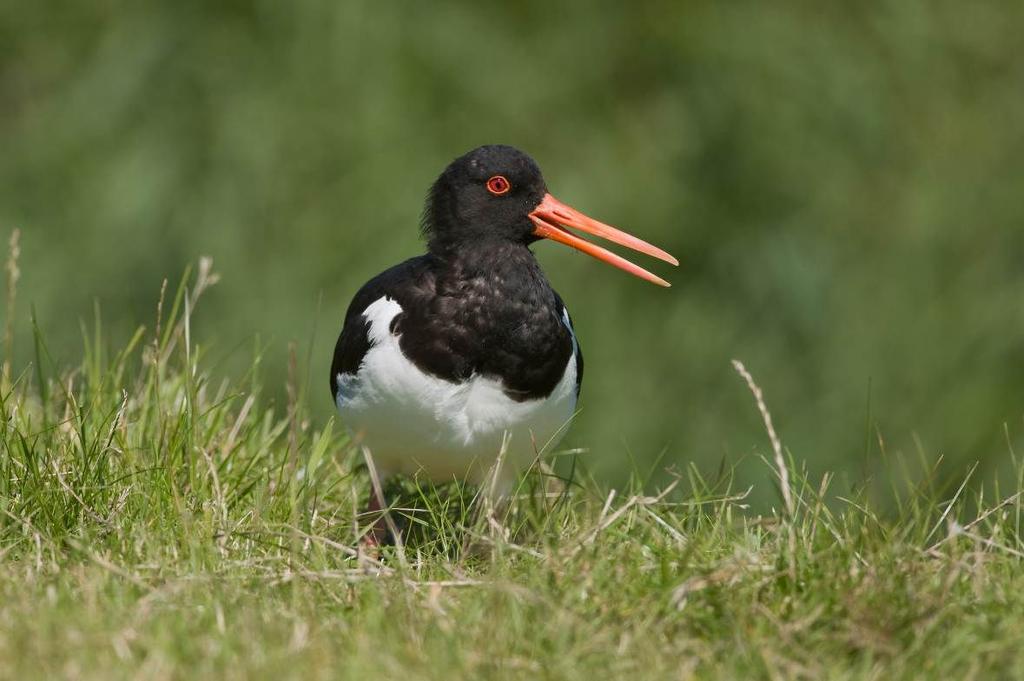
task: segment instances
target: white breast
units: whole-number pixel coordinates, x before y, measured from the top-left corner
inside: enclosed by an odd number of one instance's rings
[[[357,374],[338,374],[337,405],[344,422],[354,438],[368,446],[382,475],[422,473],[438,483],[456,478],[482,482],[498,456],[505,432],[510,436],[503,473],[504,481],[531,464],[538,455],[557,445],[576,409],[576,353],[571,354],[561,379],[548,397],[519,403],[506,396],[500,381],[477,375],[462,383],[453,383],[424,373],[401,353],[398,337],[390,332],[390,323],[402,310],[400,304],[384,296],[367,307],[363,314],[369,323],[370,346]],[[563,322],[571,330],[567,313],[563,312]]]

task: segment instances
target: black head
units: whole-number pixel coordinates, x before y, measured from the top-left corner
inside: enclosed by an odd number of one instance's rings
[[[428,248],[436,254],[451,253],[467,246],[492,246],[497,242],[527,245],[540,238],[549,239],[569,246],[648,281],[667,287],[668,282],[610,251],[577,236],[570,229],[581,231],[677,265],[678,261],[668,253],[632,235],[600,222],[561,202],[548,192],[539,167],[528,155],[510,146],[488,145],[473,150],[452,162],[433,185],[428,196],[423,217],[423,229],[429,240]]]
[[[479,147],[452,161],[436,181],[429,192],[423,216],[423,229],[428,238],[431,251],[446,250],[465,243],[498,239],[527,244],[537,239],[529,214],[541,203],[547,191],[540,169],[531,157],[514,147],[503,145],[488,145]]]

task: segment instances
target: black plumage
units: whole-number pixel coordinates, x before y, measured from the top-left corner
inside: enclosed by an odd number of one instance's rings
[[[502,380],[507,396],[517,401],[547,397],[561,378],[571,353],[577,353],[577,395],[581,386],[583,361],[578,341],[573,343],[572,329],[564,322],[565,306],[558,294],[547,284],[533,255],[524,245],[496,244],[494,249],[475,250],[463,255],[430,253],[406,261],[371,279],[357,294],[347,310],[344,327],[337,343],[330,375],[332,393],[336,399],[337,375],[355,373],[370,346],[367,321],[361,314],[369,304],[385,295],[395,301],[404,309],[392,322],[391,332],[398,336],[402,352],[423,372],[453,382],[463,381],[475,374]]]

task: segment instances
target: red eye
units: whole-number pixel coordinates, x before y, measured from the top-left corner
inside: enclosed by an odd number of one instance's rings
[[[486,184],[488,191],[494,195],[502,195],[508,193],[511,188],[509,181],[504,176],[496,175],[489,179]]]

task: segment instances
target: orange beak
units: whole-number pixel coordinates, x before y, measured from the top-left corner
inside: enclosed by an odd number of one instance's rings
[[[661,286],[669,287],[670,283],[635,264],[598,245],[589,242],[570,232],[567,228],[577,229],[678,266],[678,260],[666,252],[634,236],[591,218],[560,201],[548,193],[529,216],[535,227],[533,235],[562,243],[643,279]]]

